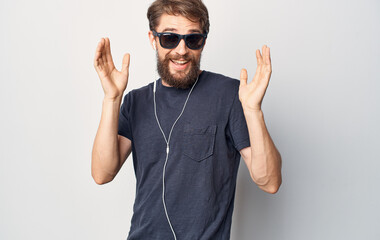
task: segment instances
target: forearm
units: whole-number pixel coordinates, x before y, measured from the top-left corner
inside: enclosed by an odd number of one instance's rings
[[[274,193],[276,192],[281,184],[281,157],[272,140],[266,127],[262,111],[250,111],[245,109],[244,112],[248,128],[251,145],[250,170],[250,173],[253,180],[260,188],[267,192]]]
[[[118,121],[121,101],[121,97],[114,100],[104,99],[103,102],[101,118],[97,133],[94,141],[92,153],[92,163],[91,167],[92,175],[96,183],[103,184],[111,181],[120,169],[120,159],[118,145],[118,138],[117,134],[118,126]]]

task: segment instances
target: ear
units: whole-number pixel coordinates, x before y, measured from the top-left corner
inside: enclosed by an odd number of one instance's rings
[[[149,31],[148,34],[149,40],[151,45],[154,50],[156,50],[157,47],[156,44],[155,36],[154,36],[152,31]]]

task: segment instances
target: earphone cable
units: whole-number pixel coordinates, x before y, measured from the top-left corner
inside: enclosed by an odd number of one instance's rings
[[[163,183],[162,199],[165,212],[166,216],[167,219],[172,232],[175,240],[177,240],[175,232],[172,225],[169,217],[168,214],[165,201],[165,175],[169,152],[170,151],[169,146],[171,135],[175,125],[182,115],[185,109],[190,96],[197,82],[198,82],[199,76],[198,77],[196,81],[193,85],[187,97],[181,112],[180,114],[175,121],[172,126],[167,140],[166,137],[164,133],[158,118],[157,114],[157,110],[155,97],[156,87],[156,80],[154,83],[153,93],[154,109],[155,117],[158,125],[166,143],[166,157],[163,169]]]

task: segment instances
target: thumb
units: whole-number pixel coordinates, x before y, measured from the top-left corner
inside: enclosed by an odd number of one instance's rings
[[[126,75],[128,72],[130,60],[130,54],[128,53],[126,53],[123,58],[122,64],[122,68],[121,72],[125,73]]]
[[[247,79],[248,77],[247,70],[243,68],[241,71],[240,76],[240,85],[243,86],[247,85]]]

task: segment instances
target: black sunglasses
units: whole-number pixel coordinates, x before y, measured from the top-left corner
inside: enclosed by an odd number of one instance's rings
[[[196,33],[183,35],[178,34],[174,33],[168,32],[157,33],[156,31],[152,31],[154,36],[158,36],[159,38],[160,44],[163,48],[170,49],[176,48],[181,40],[183,38],[187,47],[193,50],[197,50],[203,47],[205,40],[207,37],[207,33],[205,34]]]

